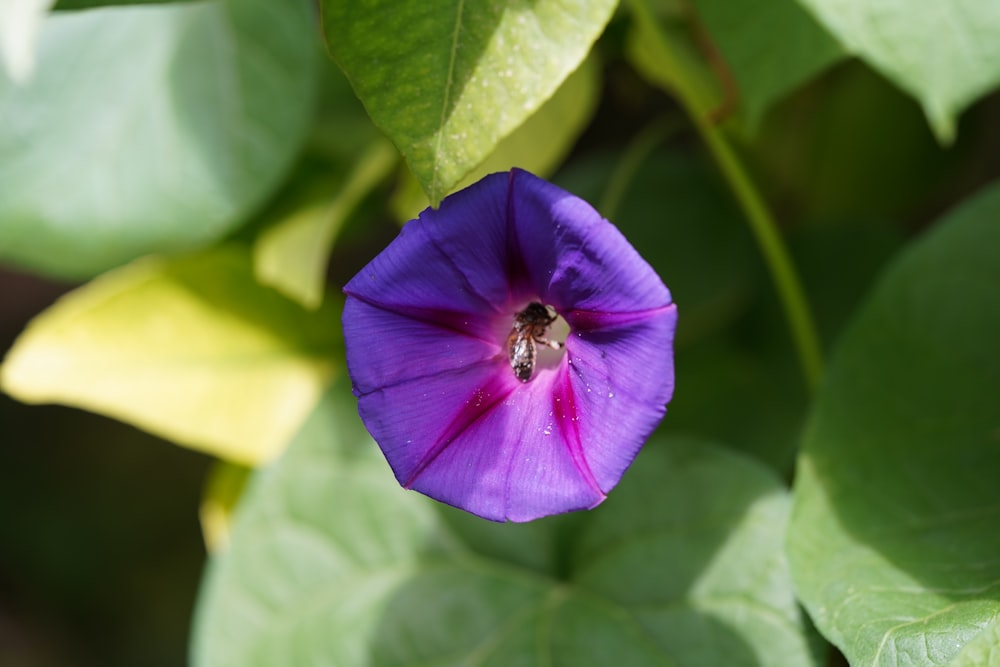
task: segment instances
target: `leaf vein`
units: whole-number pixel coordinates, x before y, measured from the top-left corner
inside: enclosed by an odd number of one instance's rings
[[[431,192],[432,199],[437,199],[437,192],[439,185],[440,157],[444,135],[443,130],[445,125],[454,84],[455,67],[458,56],[459,42],[462,24],[462,19],[464,7],[464,0],[457,1],[455,26],[452,35],[452,42],[449,55],[448,72],[445,85],[434,153],[434,162]]]

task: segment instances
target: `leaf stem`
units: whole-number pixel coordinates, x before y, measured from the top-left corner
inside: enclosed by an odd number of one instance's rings
[[[639,29],[645,31],[654,41],[657,56],[669,72],[666,82],[690,116],[726,180],[746,218],[773,280],[789,326],[806,384],[813,391],[818,385],[823,373],[822,352],[815,324],[799,277],[781,235],[774,217],[733,149],[710,119],[712,100],[706,99],[703,89],[687,72],[671,41],[648,5],[648,0],[631,0],[631,6]]]
[[[717,131],[713,129],[701,133],[742,208],[771,274],[785,313],[807,385],[812,390],[816,389],[823,374],[823,362],[821,348],[813,317],[799,277],[773,216],[733,151]]]

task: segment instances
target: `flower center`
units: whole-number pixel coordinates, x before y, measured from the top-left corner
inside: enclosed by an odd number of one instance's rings
[[[532,302],[515,315],[512,328],[507,339],[507,348],[510,364],[515,376],[522,382],[527,383],[533,376],[537,366],[552,367],[558,364],[564,352],[565,340],[570,328],[552,307],[536,302]]]

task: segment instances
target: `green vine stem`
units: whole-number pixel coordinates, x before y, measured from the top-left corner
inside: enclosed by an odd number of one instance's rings
[[[812,391],[817,387],[823,372],[822,352],[816,328],[802,285],[773,216],[732,148],[710,119],[713,100],[695,78],[645,0],[630,0],[638,30],[645,32],[665,73],[661,71],[654,76],[674,93],[693,121],[744,213],[774,282],[789,325],[806,384]]]

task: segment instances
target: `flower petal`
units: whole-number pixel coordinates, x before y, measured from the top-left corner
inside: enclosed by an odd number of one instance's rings
[[[671,306],[646,312],[644,317],[601,316],[588,312],[584,321],[580,313],[570,313],[567,317],[575,331],[567,341],[568,386],[557,385],[556,390],[570,397],[573,402],[578,429],[586,461],[601,489],[608,492],[615,486],[646,440],[663,418],[674,388],[672,344],[677,315],[676,306]]]
[[[342,316],[345,340],[351,342],[347,346],[347,359],[355,394],[360,395],[405,381],[472,365],[492,359],[506,359],[506,354],[497,343],[495,335],[484,318],[441,313],[418,319],[413,313],[402,315],[356,299],[347,299]]]
[[[523,170],[513,170],[510,200],[517,244],[531,283],[546,303],[553,305],[559,311],[571,309],[617,312],[643,311],[668,305],[671,301],[670,293],[654,271],[616,228],[583,200]]]
[[[429,234],[437,248],[447,255],[455,267],[477,291],[499,311],[507,311],[512,303],[519,300],[523,295],[512,295],[512,288],[516,291],[511,279],[519,273],[519,259],[511,242],[508,201],[512,176],[507,171],[488,175],[471,187],[450,195],[437,210],[427,209],[419,217],[427,226]]]
[[[492,520],[528,521],[546,515],[593,507],[613,488],[662,417],[673,390],[672,342],[677,315],[668,290],[618,231],[583,201],[521,170],[492,175],[443,201],[440,210],[427,209],[344,288],[348,296],[343,319],[348,364],[364,423],[379,444],[401,485]],[[541,360],[529,382],[518,381],[509,363],[507,342],[516,314],[533,300],[554,306],[572,329],[563,356]]]
[[[447,311],[465,313],[495,314],[506,304],[509,294],[506,260],[506,203],[509,176],[500,172],[487,177],[474,188],[468,188],[448,197],[437,210],[429,208],[421,213],[419,219],[408,222],[392,242],[345,286],[344,291],[351,296],[396,312],[406,313],[416,310],[430,312]]]
[[[400,484],[493,521],[526,521],[548,515],[592,507],[605,498],[587,469],[581,470],[564,438],[553,410],[552,389],[557,373],[545,373],[526,385],[517,381],[510,369],[498,363],[473,366],[372,392],[359,398],[359,409],[366,426],[381,446]]]

